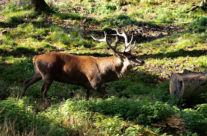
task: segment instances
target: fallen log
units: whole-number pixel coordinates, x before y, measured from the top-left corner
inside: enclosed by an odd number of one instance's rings
[[[179,74],[175,74],[171,77],[170,82],[170,88],[169,86],[171,96],[174,96],[178,98],[178,99],[183,98],[186,100],[190,100],[190,101],[200,97],[200,94],[207,92],[207,75],[206,73],[202,73],[187,71],[185,69],[184,73]]]

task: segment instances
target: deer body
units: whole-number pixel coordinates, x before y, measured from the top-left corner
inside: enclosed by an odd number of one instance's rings
[[[64,53],[52,52],[51,53],[43,54],[44,55],[35,56],[33,61],[35,68],[36,73],[41,75],[42,79],[62,82],[74,84],[81,85],[87,88],[88,89],[92,89],[97,90],[100,85],[101,84],[112,81],[117,80],[121,77],[127,69],[129,63],[123,63],[120,59],[120,58],[114,56],[108,57],[102,57],[80,56],[76,56]]]
[[[33,76],[24,82],[23,90],[21,96],[24,96],[26,91],[29,86],[33,84],[42,79],[43,81],[43,85],[41,89],[42,95],[46,105],[48,105],[48,102],[46,96],[47,91],[51,85],[53,81],[57,81],[67,83],[73,84],[80,85],[86,88],[86,98],[89,98],[89,89],[101,91],[99,89],[101,85],[107,82],[118,80],[127,70],[128,66],[133,65],[142,65],[143,61],[138,60],[136,57],[127,52],[121,53],[116,51],[116,49],[111,46],[108,42],[106,38],[106,32],[105,34],[105,39],[101,39],[100,41],[106,41],[109,46],[116,54],[116,55],[109,57],[103,57],[81,56],[77,56],[65,53],[56,52],[52,52],[40,55],[34,56],[33,61],[35,72]],[[125,49],[129,50],[132,49],[128,47]],[[102,93],[106,93],[103,91],[102,89]],[[98,39],[93,38],[96,40]]]

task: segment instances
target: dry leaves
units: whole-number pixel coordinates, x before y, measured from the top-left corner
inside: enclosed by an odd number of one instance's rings
[[[171,128],[175,129],[177,134],[183,133],[185,130],[185,125],[183,119],[181,119],[179,114],[176,114],[172,115],[169,117],[165,119],[166,120],[161,122],[155,123],[150,124],[154,127]]]

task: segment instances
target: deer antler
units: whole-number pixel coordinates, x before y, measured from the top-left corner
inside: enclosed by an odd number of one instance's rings
[[[98,39],[92,36],[91,37],[96,41],[102,42],[106,42],[106,43],[115,53],[119,53],[116,49],[118,45],[118,37],[116,34],[115,46],[113,46],[108,42],[107,38],[107,34],[104,30],[104,38],[102,39]]]
[[[125,41],[125,47],[124,52],[130,52],[133,47],[134,49],[134,47],[136,43],[136,40],[132,45],[133,37],[133,33],[131,39],[128,43],[128,39],[127,36],[125,32],[119,33],[118,29],[114,30],[116,31],[117,35],[123,37]]]
[[[104,30],[104,38],[102,39],[98,39],[92,36],[91,37],[96,41],[102,42],[106,42],[109,47],[116,53],[120,53],[120,52],[116,50],[116,49],[118,45],[118,40],[119,42],[118,36],[123,37],[125,41],[125,47],[124,52],[130,52],[133,47],[134,49],[134,47],[136,43],[136,42],[135,40],[133,44],[132,45],[133,39],[133,33],[131,39],[128,43],[128,38],[125,32],[119,33],[118,29],[114,30],[116,31],[116,34],[111,34],[115,36],[116,36],[115,45],[116,46],[112,46],[107,39],[107,34]]]

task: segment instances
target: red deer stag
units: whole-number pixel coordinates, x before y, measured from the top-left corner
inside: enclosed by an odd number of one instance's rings
[[[105,37],[102,39],[97,39],[92,36],[94,40],[102,42],[106,42],[109,47],[114,51],[114,55],[109,57],[103,57],[81,56],[77,56],[65,53],[56,52],[52,52],[40,55],[34,56],[33,61],[35,72],[33,76],[24,82],[22,93],[20,97],[24,96],[26,91],[28,87],[41,79],[43,80],[43,85],[41,89],[41,92],[46,105],[48,105],[48,101],[46,97],[46,94],[53,81],[56,81],[80,85],[86,88],[86,98],[89,99],[89,91],[90,89],[98,91],[101,85],[104,83],[112,81],[117,80],[122,77],[122,76],[126,71],[128,66],[137,65],[143,65],[145,61],[140,61],[137,57],[131,54],[131,50],[135,45],[135,41],[132,45],[133,35],[129,43],[127,36],[124,32],[120,33],[116,30],[117,34],[116,35],[116,42],[115,46],[111,46],[108,40],[106,32],[104,32]],[[118,36],[124,38],[125,42],[125,48],[123,52],[117,51],[116,49],[118,41]]]

